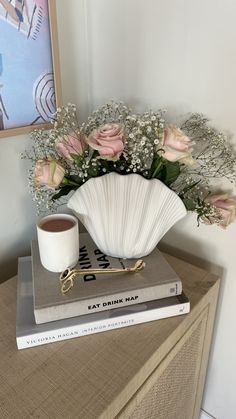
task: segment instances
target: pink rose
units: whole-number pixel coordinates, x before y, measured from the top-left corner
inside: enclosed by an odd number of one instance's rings
[[[73,160],[73,155],[80,155],[83,153],[84,145],[84,141],[80,134],[72,133],[71,133],[58,138],[58,139],[55,146],[58,153],[64,157],[69,160]]]
[[[177,127],[173,126],[174,127],[169,127],[164,130],[164,134],[162,144],[162,149],[164,149],[163,157],[169,161],[174,162],[178,161],[187,165],[193,164],[193,159],[191,155],[192,148],[191,147],[193,144],[191,140]]]
[[[219,224],[221,226],[225,228],[226,227],[231,223],[234,221],[236,214],[236,199],[231,197],[230,199],[228,195],[229,194],[219,194],[217,195],[212,195],[207,198],[206,201],[214,206],[219,212],[221,218]]]
[[[53,189],[59,186],[63,179],[65,174],[65,170],[64,169],[57,161],[52,159],[47,159],[49,160],[38,160],[35,167],[34,172],[33,179],[36,186],[43,185]]]
[[[113,123],[109,124],[106,124],[92,131],[92,132],[89,136],[87,141],[91,148],[99,151],[100,157],[105,159],[114,161],[118,160],[124,148],[124,137],[123,128],[120,124]]]

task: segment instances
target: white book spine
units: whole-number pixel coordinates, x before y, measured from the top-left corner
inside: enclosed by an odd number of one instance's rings
[[[74,338],[106,331],[130,326],[152,321],[189,313],[190,309],[190,302],[185,302],[185,303],[162,307],[146,311],[131,313],[117,317],[100,320],[77,326],[75,325],[68,327],[35,334],[31,334],[19,337],[16,340],[18,349],[22,349],[46,344],[58,341],[61,341]]]
[[[46,307],[38,309],[34,309],[35,320],[37,324],[40,324],[72,317],[99,312],[115,308],[119,308],[158,299],[161,299],[182,294],[182,282],[179,280],[146,288],[123,292],[94,298],[67,303],[51,307]]]

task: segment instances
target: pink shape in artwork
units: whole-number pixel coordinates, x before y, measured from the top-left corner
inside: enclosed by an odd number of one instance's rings
[[[43,16],[47,16],[48,14],[48,1],[46,0],[34,0],[36,5],[41,8],[43,15]]]

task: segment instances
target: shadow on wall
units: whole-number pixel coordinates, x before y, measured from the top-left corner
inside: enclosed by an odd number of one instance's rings
[[[159,250],[166,253],[183,260],[186,262],[212,273],[220,278],[220,289],[219,296],[216,313],[215,329],[213,334],[212,341],[212,348],[214,348],[214,343],[216,339],[217,327],[219,321],[219,317],[221,312],[221,308],[223,301],[226,282],[225,280],[227,276],[227,270],[220,266],[205,259],[204,258],[207,253],[204,245],[199,246],[199,241],[195,240],[192,237],[188,240],[187,236],[177,233],[176,234],[179,243],[185,243],[185,247],[192,249],[198,248],[198,252],[201,256],[200,257],[189,253],[180,249],[162,242],[158,246]],[[209,243],[208,245],[208,252],[209,250]]]
[[[13,255],[13,256],[0,265],[1,275],[0,279],[0,283],[2,283],[9,279],[17,274],[17,261],[18,255]],[[20,256],[26,256],[30,254],[28,249]]]
[[[0,273],[1,271],[0,279],[0,283],[4,282],[8,279],[16,275],[17,274],[18,260],[19,257],[30,256],[31,252],[30,248],[30,244],[31,240],[36,240],[36,229],[34,224],[28,227],[24,235],[26,239],[22,249],[22,241],[20,237],[9,250],[10,257],[5,259],[4,262],[0,263]],[[86,232],[85,228],[79,221],[79,229],[80,233]],[[19,249],[21,250],[19,254]],[[65,212],[67,211],[62,211]]]
[[[225,285],[225,279],[227,275],[227,269],[210,261],[205,259],[207,254],[214,254],[214,244],[209,249],[209,242],[206,246],[205,244],[193,239],[193,237],[189,238],[185,235],[180,233],[181,232],[176,232],[174,238],[175,236],[175,246],[170,245],[166,243],[165,244],[163,240],[159,243],[158,247],[161,251],[183,260],[188,263],[194,265],[215,275],[221,279],[218,306],[218,313],[220,309],[224,295]],[[184,243],[184,249],[191,249],[191,253],[188,252],[177,247],[178,242],[180,244]],[[195,256],[197,252],[198,256]]]
[[[202,246],[202,257],[197,256],[175,247],[162,242],[158,244],[159,251],[160,250],[185,261],[200,268],[212,273],[221,278],[223,277],[224,269],[220,266],[204,259],[204,246]],[[178,239],[179,243],[184,241],[186,244],[186,236],[181,236],[178,232]],[[189,245],[190,249],[195,247],[193,238],[191,237]],[[199,242],[195,240],[195,244],[199,247]]]
[[[8,279],[17,274],[18,259],[19,257],[28,256],[31,254],[30,247],[30,241],[36,238],[36,231],[34,225],[30,224],[25,230],[24,235],[24,240],[22,243],[22,237],[20,237],[14,241],[14,245],[11,246],[8,250],[9,257],[4,259],[4,261],[0,263],[0,273],[1,271],[0,279],[0,283],[1,283]]]

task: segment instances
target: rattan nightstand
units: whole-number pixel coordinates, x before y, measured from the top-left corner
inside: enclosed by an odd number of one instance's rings
[[[167,259],[182,279],[184,290],[191,302],[191,312],[185,315],[75,339],[18,351],[15,342],[16,277],[0,285],[1,334],[0,339],[0,418],[36,418],[93,419],[97,418],[110,419],[114,418],[151,419],[198,419],[204,384],[220,280],[212,274],[173,257],[165,255]]]

